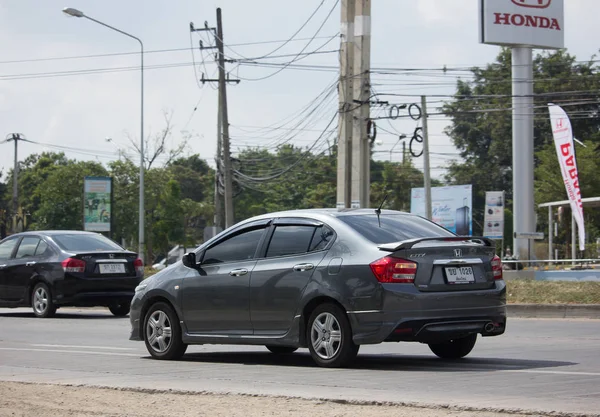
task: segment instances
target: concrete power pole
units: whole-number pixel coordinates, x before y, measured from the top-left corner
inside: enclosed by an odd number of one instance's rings
[[[424,168],[424,178],[425,200],[425,210],[426,218],[432,220],[432,207],[431,186],[429,145],[428,128],[428,122],[427,103],[426,96],[421,96],[421,105],[423,125],[423,146]]]
[[[352,136],[352,108],[356,106],[353,104],[354,42],[355,0],[341,0],[341,35],[340,58],[340,78],[338,86],[339,104],[339,122],[337,154],[337,208],[350,208],[351,190]]]
[[[371,0],[355,0],[354,45],[353,110],[353,115],[351,187],[351,207],[370,207],[370,146],[367,134],[367,127],[370,114],[370,66],[371,32]]]
[[[216,229],[214,230],[224,229],[223,216],[223,203],[220,191],[220,175],[222,171],[223,164],[222,147],[222,107],[221,96],[219,93],[218,102],[217,133],[217,156],[216,161],[215,182],[214,201],[215,207],[214,224]]]
[[[18,211],[19,206],[18,201],[18,177],[19,173],[18,152],[18,141],[25,139],[18,133],[12,133],[6,138],[5,142],[14,141],[14,157],[13,180],[12,210],[13,226],[13,233],[16,226],[16,218]]]

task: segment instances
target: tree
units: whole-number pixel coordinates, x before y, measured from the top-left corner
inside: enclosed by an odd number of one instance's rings
[[[512,129],[511,54],[509,48],[503,48],[495,62],[484,67],[471,69],[473,80],[457,82],[457,90],[452,100],[443,106],[442,111],[453,121],[446,131],[460,152],[463,161],[450,164],[446,180],[451,184],[473,184],[473,220],[482,225],[485,191],[505,191],[509,206],[512,202]],[[536,153],[536,163],[539,163],[540,154],[553,142],[547,108],[548,101],[563,105],[571,117],[576,136],[596,145],[599,140],[600,121],[598,117],[600,92],[597,87],[600,80],[598,69],[593,60],[586,62],[577,62],[574,57],[563,51],[558,52],[538,54],[534,60],[534,103],[535,107],[534,130],[534,149]],[[548,179],[539,170],[536,179],[536,190]],[[542,194],[537,193],[537,203],[545,202],[540,200]],[[582,177],[582,183],[595,179]]]

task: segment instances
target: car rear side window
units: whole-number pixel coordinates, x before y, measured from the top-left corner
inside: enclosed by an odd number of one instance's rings
[[[398,215],[381,213],[380,218],[380,226],[376,215],[356,215],[340,216],[339,219],[350,226],[367,239],[377,244],[391,243],[415,238],[432,237],[451,237],[456,235],[446,229],[426,219],[412,215]]]
[[[254,258],[255,253],[265,228],[260,228],[241,233],[217,244],[206,250],[202,264],[212,264],[245,260]]]
[[[47,256],[51,254],[52,252],[48,245],[44,240],[40,240],[40,241],[35,252],[35,256]]]
[[[325,249],[333,238],[334,234],[333,230],[327,226],[323,226],[319,227],[316,230],[310,245],[309,250],[310,252],[317,251]]]
[[[101,235],[91,234],[63,234],[51,236],[58,245],[62,249],[69,252],[85,252],[108,251],[121,251],[124,249],[111,240]]]
[[[267,250],[266,257],[272,257],[289,255],[305,253],[309,250],[309,246],[312,240],[316,228],[314,226],[304,225],[278,225],[275,229]]]
[[[17,251],[16,258],[17,259],[29,257],[33,257],[35,255],[36,249],[40,241],[39,237],[24,237],[21,242]]]

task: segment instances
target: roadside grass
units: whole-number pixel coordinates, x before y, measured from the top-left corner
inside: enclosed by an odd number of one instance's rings
[[[508,303],[543,304],[600,304],[600,282],[580,282],[558,281],[538,281],[522,279],[507,280],[507,295]],[[147,278],[158,272],[150,267],[145,267],[145,277]]]
[[[547,304],[600,304],[600,282],[547,281],[538,281],[532,280],[519,279],[506,281],[507,287],[507,297],[508,303]]]

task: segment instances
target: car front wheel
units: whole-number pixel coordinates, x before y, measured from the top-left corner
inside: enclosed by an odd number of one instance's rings
[[[472,350],[476,342],[477,334],[473,334],[466,337],[452,340],[443,343],[429,344],[429,347],[434,354],[441,358],[448,359],[459,359],[469,354]]]
[[[33,311],[36,317],[43,318],[48,318],[54,316],[57,308],[53,302],[51,292],[48,286],[44,283],[40,282],[35,285],[32,292],[31,299]]]
[[[359,350],[359,346],[353,343],[351,327],[347,318],[343,310],[337,305],[331,303],[327,303],[319,306],[314,310],[309,319],[307,329],[307,339],[310,352],[313,359],[319,366],[326,367],[342,367],[354,360]]]
[[[144,323],[144,340],[148,351],[154,359],[172,360],[181,358],[187,349],[187,345],[182,342],[182,333],[178,318],[175,312],[167,303],[161,302],[157,302],[151,306],[145,316]]]

